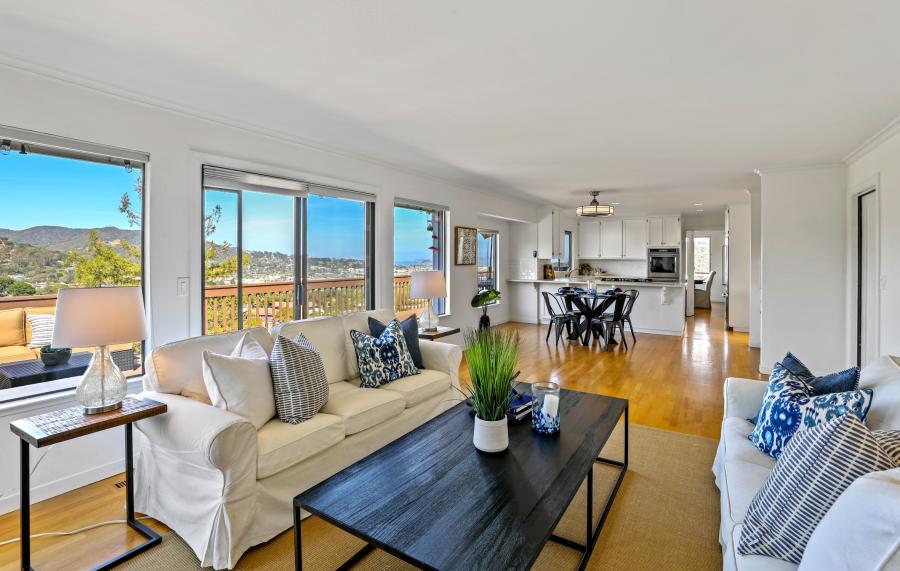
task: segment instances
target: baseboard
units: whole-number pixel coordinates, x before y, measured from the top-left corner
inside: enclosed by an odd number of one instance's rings
[[[745,333],[749,333],[749,328],[747,327],[738,327],[734,326],[730,328],[734,331]]]
[[[42,501],[101,480],[125,471],[124,457],[121,459],[49,482],[31,488],[31,504]],[[20,496],[18,492],[8,496],[0,497],[0,515],[20,509]],[[16,468],[19,460],[15,460]]]
[[[759,339],[755,339],[751,338],[748,342],[748,346],[752,348],[757,348],[757,349],[761,347],[761,344]]]

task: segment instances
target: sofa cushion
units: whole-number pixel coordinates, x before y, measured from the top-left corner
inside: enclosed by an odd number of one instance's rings
[[[420,341],[418,335],[418,321],[416,315],[411,315],[400,322],[401,329],[408,349],[415,365],[419,369],[423,369],[424,367],[420,346]],[[372,336],[379,336],[386,329],[387,324],[369,316],[368,323],[369,329]]]
[[[354,330],[370,334],[372,334],[368,326],[368,319],[371,317],[386,324],[394,318],[394,314],[393,310],[387,309],[380,309],[347,314],[340,318],[344,329],[344,353],[347,370],[347,375],[343,380],[359,378],[359,372],[356,354],[350,336],[350,331]]]
[[[733,460],[724,462],[723,471],[721,497],[721,517],[733,526],[742,523],[745,519],[753,499],[766,482],[772,472],[771,468],[740,460]],[[764,455],[760,451],[756,454]]]
[[[900,569],[900,474],[900,468],[864,475],[849,486],[828,511],[813,533],[808,543],[799,567],[803,571],[815,571],[826,569],[837,571],[851,571],[859,569]]]
[[[276,408],[268,359],[248,359],[235,356],[218,355],[207,350],[202,352],[203,368],[203,378],[212,406],[231,412],[247,419],[258,429],[275,416]]]
[[[271,352],[273,341],[267,330],[260,327],[223,334],[196,337],[163,345],[154,349],[147,360],[147,373],[144,383],[147,390],[171,394],[178,394],[207,404],[211,404],[207,390],[203,380],[203,367],[202,354],[205,349],[221,355],[229,355],[245,335],[260,344],[267,353]]]
[[[14,308],[10,309],[0,310],[0,348],[19,345],[23,346],[26,344],[25,323],[25,313],[23,308]]]
[[[325,369],[326,377],[329,383],[335,383],[348,380],[356,375],[349,375],[347,365],[346,348],[347,342],[345,338],[349,339],[349,334],[345,334],[341,317],[325,317],[287,322],[274,326],[272,330],[272,337],[280,335],[292,340],[302,333],[321,355]]]
[[[0,347],[0,364],[31,360],[37,358],[34,350],[31,350],[24,346],[7,346],[3,347]]]
[[[258,479],[266,478],[303,461],[341,441],[345,436],[344,423],[340,417],[323,413],[319,413],[305,422],[294,424],[285,423],[276,418],[265,424],[257,433],[257,451],[258,455],[257,474]]]
[[[381,390],[395,392],[402,395],[408,409],[432,397],[445,392],[450,388],[450,376],[440,371],[423,369],[416,375],[409,376],[392,382],[382,387]],[[752,445],[744,438],[745,443]]]
[[[398,393],[380,389],[360,388],[349,382],[342,382],[329,385],[329,399],[322,411],[327,414],[335,415],[343,419],[347,436],[360,432],[396,416],[403,412],[406,406],[404,398]]]
[[[873,430],[900,430],[900,357],[882,356],[863,368],[860,378],[860,388],[872,389],[874,396],[867,419],[868,426]]]
[[[391,321],[379,336],[375,337],[364,332],[354,330],[350,332],[358,364],[361,387],[376,388],[401,378],[417,374],[419,372],[414,363],[405,341],[399,321],[395,319]]]
[[[722,432],[722,438],[724,445],[724,461],[742,461],[761,466],[771,470],[775,464],[775,459],[759,450],[747,437],[753,431],[754,425],[743,419],[731,416],[723,421]]]
[[[277,415],[284,422],[295,424],[307,421],[319,412],[328,399],[329,388],[321,355],[301,332],[292,340],[278,334],[271,356],[270,363],[275,394],[275,400]]]

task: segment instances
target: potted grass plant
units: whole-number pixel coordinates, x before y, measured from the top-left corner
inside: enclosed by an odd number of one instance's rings
[[[478,450],[491,453],[504,451],[509,445],[507,418],[512,392],[512,381],[517,361],[519,339],[517,333],[498,330],[468,330],[465,335],[466,348],[466,359],[470,380],[466,395],[470,400],[475,413],[473,443]]]

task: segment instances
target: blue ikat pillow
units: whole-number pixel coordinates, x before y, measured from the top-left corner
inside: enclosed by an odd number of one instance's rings
[[[852,413],[864,422],[871,403],[872,393],[870,389],[855,390],[821,395],[816,395],[811,385],[795,376],[786,368],[780,364],[775,364],[754,430],[748,437],[759,449],[777,459],[781,454],[787,444],[796,433],[829,421],[837,417]]]
[[[354,330],[349,333],[356,353],[360,374],[360,386],[364,388],[375,388],[404,377],[419,374],[419,370],[415,364],[406,343],[399,320],[393,319],[378,336],[373,336]]]

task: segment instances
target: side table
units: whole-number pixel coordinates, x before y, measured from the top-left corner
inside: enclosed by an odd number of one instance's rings
[[[437,331],[426,331],[420,328],[418,331],[418,338],[433,341],[437,339],[455,334],[460,333],[460,328],[454,327],[438,326]]]
[[[30,475],[29,446],[39,448],[124,425],[126,432],[126,521],[130,527],[145,537],[147,541],[114,558],[94,568],[94,571],[111,569],[161,542],[161,536],[136,520],[134,512],[133,473],[133,449],[132,422],[167,412],[167,405],[156,401],[129,396],[124,399],[120,409],[93,415],[84,415],[81,406],[50,412],[15,421],[10,424],[10,430],[20,438],[20,468],[21,570],[33,571],[30,562]]]

